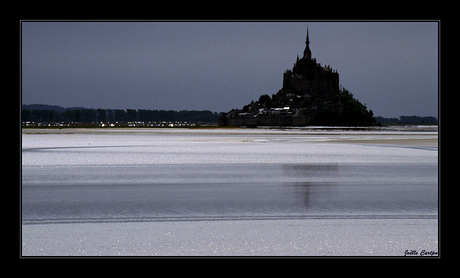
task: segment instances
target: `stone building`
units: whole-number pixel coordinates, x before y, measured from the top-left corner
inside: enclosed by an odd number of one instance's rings
[[[303,56],[300,60],[298,56],[293,68],[284,72],[283,79],[283,86],[282,91],[288,93],[292,93],[296,95],[303,95],[307,94],[312,95],[329,95],[339,91],[339,74],[329,66],[321,66],[321,64],[316,62],[316,58],[312,58],[312,54],[309,45],[310,44],[308,30],[307,28],[306,45]]]

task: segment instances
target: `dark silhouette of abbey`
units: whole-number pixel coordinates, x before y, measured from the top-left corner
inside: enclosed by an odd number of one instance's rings
[[[299,94],[321,95],[328,94],[332,92],[337,92],[339,89],[339,74],[329,66],[323,66],[316,62],[316,58],[311,58],[312,53],[309,47],[310,42],[309,39],[308,28],[307,30],[306,45],[303,56],[300,60],[297,55],[297,59],[292,70],[285,71],[283,78],[283,91]]]
[[[310,48],[309,32],[307,27],[306,45],[301,59],[298,55],[292,70],[286,70],[283,75],[283,88],[271,97],[266,94],[261,96],[258,101],[254,101],[240,109],[233,109],[219,118],[219,125],[244,126],[299,126],[320,124],[325,125],[370,125],[375,124],[372,111],[367,111],[367,108],[354,98],[352,94],[346,90],[339,87],[339,73],[328,65],[322,66],[313,58]]]

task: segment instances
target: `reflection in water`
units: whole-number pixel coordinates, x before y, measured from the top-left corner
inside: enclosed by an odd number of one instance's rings
[[[316,183],[304,182],[302,183],[286,183],[285,186],[290,188],[295,195],[294,197],[297,201],[298,204],[302,206],[304,212],[312,213],[312,212],[320,210],[324,210],[332,200],[334,195],[337,197],[338,183]]]
[[[308,182],[308,178],[322,176],[336,176],[338,172],[339,168],[338,163],[331,163],[329,164],[283,164],[283,171],[285,175],[290,176],[294,175],[295,176],[304,177],[307,179],[304,181]]]
[[[328,192],[332,193],[330,186],[338,184],[329,180],[338,178],[339,174],[339,167],[338,163],[331,163],[329,164],[283,164],[283,174],[286,176],[299,178],[302,181],[291,183],[286,183],[285,186],[292,187],[296,199],[300,199],[300,203],[303,204],[305,211],[308,211],[314,208],[317,203],[318,199],[324,199],[327,195],[317,193],[319,192]],[[330,181],[328,182],[317,182],[318,178],[324,178]],[[316,198],[314,204],[312,204],[312,198]],[[323,187],[319,191],[317,187]]]
[[[437,181],[426,177],[436,177],[436,165],[393,165],[381,164],[369,165],[361,164],[357,165],[319,164],[297,164],[291,165],[283,165],[283,174],[287,177],[296,177],[297,182],[286,181],[283,186],[292,193],[292,200],[307,214],[409,214],[437,214]]]
[[[292,200],[296,200],[297,206],[302,206],[303,213],[310,215],[348,215],[355,214],[364,215],[373,214],[377,215],[386,214],[410,214],[437,215],[437,183],[427,178],[433,176],[432,172],[436,170],[436,166],[418,165],[364,165],[312,165],[287,165],[283,167],[286,175],[296,175],[303,180],[296,182],[287,182],[283,185],[293,193]]]
[[[154,217],[189,217],[290,216],[323,215],[354,215],[437,214],[437,165],[413,164],[287,164],[261,163],[257,164],[214,164],[200,165],[196,164],[146,165],[74,166],[54,166],[30,168],[23,168],[22,205],[22,221],[76,219],[150,219]]]

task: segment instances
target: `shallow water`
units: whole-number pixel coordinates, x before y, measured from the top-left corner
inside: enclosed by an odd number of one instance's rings
[[[314,137],[285,134],[265,135],[256,130],[249,130],[242,134],[191,133],[169,134],[160,133],[144,134],[71,134],[23,135],[22,202],[23,223],[36,223],[40,221],[100,220],[153,219],[164,217],[308,216],[315,215],[437,215],[437,152],[430,148],[330,143],[326,141],[314,141]]]

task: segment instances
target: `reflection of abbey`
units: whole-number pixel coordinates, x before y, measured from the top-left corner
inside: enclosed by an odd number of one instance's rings
[[[360,103],[348,91],[339,89],[339,74],[328,65],[322,66],[312,56],[310,48],[309,34],[307,28],[306,44],[302,59],[297,56],[296,61],[292,70],[286,70],[283,75],[283,88],[271,97],[267,94],[263,94],[258,101],[254,101],[240,109],[233,109],[219,118],[219,125],[244,126],[279,126],[329,125],[369,125],[375,123],[372,113],[367,111],[366,107]]]
[[[282,91],[289,91],[297,95],[300,94],[318,95],[331,94],[332,91],[337,92],[339,88],[339,74],[329,66],[322,67],[321,64],[317,63],[315,58],[311,59],[311,51],[309,45],[310,41],[309,40],[308,30],[307,29],[306,46],[302,58],[297,57],[297,59],[292,70],[288,70],[284,73],[283,80],[283,87]]]

